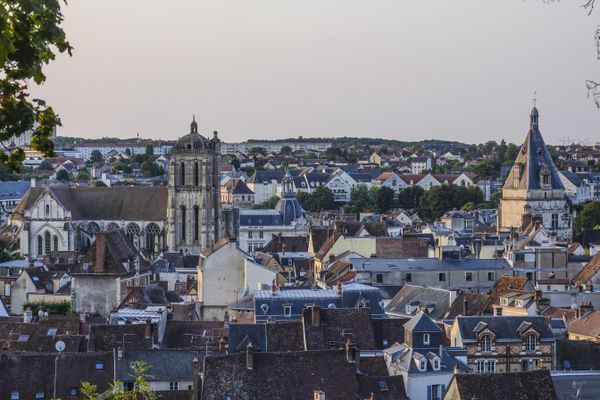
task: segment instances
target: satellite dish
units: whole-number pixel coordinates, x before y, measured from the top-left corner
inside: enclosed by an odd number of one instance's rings
[[[63,352],[66,347],[64,341],[60,340],[55,343],[55,348],[59,353]]]

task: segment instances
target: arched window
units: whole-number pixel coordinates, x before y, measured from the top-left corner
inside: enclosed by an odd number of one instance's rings
[[[186,211],[186,207],[182,205],[181,208],[181,240],[184,241],[186,240],[186,220],[187,216]]]
[[[126,230],[126,234],[128,239],[131,243],[135,243],[136,238],[139,237],[141,231],[140,227],[136,224],[135,223],[131,223],[127,225]]]
[[[484,352],[490,352],[491,350],[492,340],[490,336],[488,335],[484,335],[481,339],[481,351]]]
[[[37,254],[41,256],[43,253],[43,239],[41,235],[38,235],[37,238]]]
[[[194,218],[193,222],[194,226],[193,228],[194,232],[194,239],[195,241],[199,241],[199,222],[200,224],[199,217],[200,215],[198,206],[194,206]]]
[[[185,164],[186,163],[182,162],[180,164],[180,183],[183,187],[185,184]]]
[[[53,237],[53,251],[58,251],[59,243],[58,238],[55,234]]]
[[[536,349],[537,341],[535,335],[531,334],[526,337],[526,346],[525,350],[528,351],[535,351]]]
[[[44,250],[45,254],[49,254],[51,251],[51,235],[49,231],[45,231],[44,236]]]
[[[145,232],[146,230],[146,246],[148,250],[153,251],[156,243],[157,243],[160,232],[160,228],[155,223],[151,223],[146,226]]]
[[[93,222],[92,222],[88,224],[88,230],[92,236],[95,236],[97,232],[101,231],[100,230],[100,226],[97,223]]]
[[[114,231],[120,229],[120,227],[117,223],[111,222],[108,226],[108,231]]]
[[[198,162],[195,162],[194,165],[194,172],[193,177],[194,181],[194,185],[197,186],[199,185],[199,166]]]
[[[50,215],[50,205],[46,205],[45,208],[45,215],[48,216]]]

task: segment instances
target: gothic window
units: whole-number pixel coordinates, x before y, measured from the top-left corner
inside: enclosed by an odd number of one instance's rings
[[[43,240],[41,235],[38,235],[37,238],[37,251],[38,255],[42,255],[43,253]]]
[[[193,221],[194,227],[194,240],[197,241],[199,240],[199,233],[200,215],[199,208],[198,206],[194,206],[194,217]]]
[[[182,205],[181,208],[181,240],[185,241],[186,239],[186,217],[187,219],[186,207]]]
[[[180,165],[180,183],[183,187],[185,184],[185,166],[184,162],[181,162]]]
[[[49,254],[51,251],[51,235],[49,231],[46,231],[44,234],[44,250],[45,254]]]
[[[50,205],[46,205],[45,208],[45,215],[48,216],[50,215]]]
[[[141,231],[139,226],[135,223],[131,223],[127,225],[126,230],[126,234],[128,239],[131,243],[135,243],[136,238],[139,236]]]
[[[481,351],[484,352],[490,352],[491,350],[492,344],[492,340],[490,335],[483,335],[481,339]]]
[[[194,181],[194,185],[197,186],[199,185],[199,176],[198,171],[199,173],[199,167],[198,162],[195,162],[194,165],[194,171],[193,175]]]
[[[111,222],[108,226],[108,231],[114,231],[119,229],[120,228],[119,225],[113,222]]]
[[[98,224],[94,222],[92,222],[88,224],[88,230],[92,236],[95,236],[97,232],[101,231],[100,230],[100,228]]]
[[[58,251],[58,244],[59,246],[58,238],[55,234],[53,237],[53,251]]]
[[[160,233],[160,228],[154,223],[150,223],[146,228],[146,244],[147,248],[151,250],[153,249],[158,237]]]
[[[552,214],[551,218],[551,228],[554,229],[558,229],[558,214]]]

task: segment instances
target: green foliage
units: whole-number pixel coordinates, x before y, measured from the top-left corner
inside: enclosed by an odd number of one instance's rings
[[[573,224],[574,234],[577,235],[581,233],[585,229],[592,229],[599,225],[600,225],[600,201],[594,201],[588,203],[584,205],[580,212],[579,211],[574,219]]]
[[[96,180],[94,183],[94,186],[97,187],[107,187],[107,186],[104,182],[100,180]]]
[[[275,209],[276,206],[279,201],[280,198],[276,195],[274,195],[262,203],[257,205],[253,205],[253,208],[258,209]]]
[[[142,173],[144,177],[151,177],[160,176],[164,174],[164,169],[160,166],[154,162],[152,158],[149,158],[141,164],[140,168]]]
[[[314,212],[325,210],[331,210],[336,208],[336,204],[334,198],[333,192],[328,188],[324,186],[320,186],[311,194],[304,192],[300,192],[297,194],[297,198],[303,209]]]
[[[501,164],[499,161],[489,160],[482,160],[467,167],[467,170],[476,173],[476,180],[487,178],[498,178],[500,173]]]
[[[125,165],[126,164],[119,160],[117,160],[111,163],[111,167],[117,170],[121,171],[124,169]]]
[[[377,211],[380,213],[384,213],[388,211],[394,207],[394,201],[395,193],[393,189],[384,186],[380,188],[376,191],[376,199]]]
[[[0,0],[0,67],[2,71],[0,75],[0,143],[8,143],[13,136],[21,136],[25,131],[34,130],[31,147],[46,156],[54,156],[54,145],[51,139],[57,122],[57,117],[53,109],[40,99],[28,100],[29,94],[28,85],[32,82],[39,85],[45,81],[46,77],[42,68],[55,58],[56,52],[71,54],[72,47],[67,41],[61,26],[63,19],[59,0]],[[18,170],[25,157],[24,151],[17,147],[0,151],[0,163],[10,172]]]
[[[97,386],[93,385],[88,382],[82,382],[81,392],[86,400],[98,400],[102,399],[121,400],[158,400],[158,395],[152,391],[150,385],[146,379],[152,376],[147,374],[150,367],[144,362],[139,360],[134,363],[133,368],[134,372],[132,376],[134,385],[131,390],[126,390],[122,382],[117,380],[111,386],[108,397],[103,396],[103,394],[99,394]]]
[[[370,194],[369,188],[363,183],[355,185],[352,189],[351,194],[351,201],[346,207],[346,211],[352,213],[356,213],[356,214],[367,211],[374,211],[376,206],[373,198]]]
[[[397,207],[404,209],[414,210],[418,208],[422,197],[425,192],[423,188],[419,186],[415,185],[416,186],[410,186],[403,189],[398,193],[397,202]]]
[[[280,151],[280,154],[284,155],[288,155],[292,153],[292,150],[290,146],[286,145],[284,147],[283,145]]]
[[[154,148],[151,144],[147,144],[145,150],[145,155],[149,156],[149,157],[154,155]]]
[[[239,159],[237,158],[233,158],[231,161],[231,165],[237,170],[239,170],[241,164]]]
[[[92,151],[90,157],[90,161],[93,163],[100,163],[103,161],[103,157],[101,152],[98,150],[96,149]]]
[[[468,188],[451,184],[443,184],[445,185],[435,186],[427,191],[420,200],[419,215],[426,220],[433,221],[442,216],[445,212],[461,208],[466,204],[470,202],[477,204],[483,203],[483,194],[477,185]]]
[[[88,170],[85,168],[78,170],[77,178],[83,180],[87,180],[90,178],[90,174]]]
[[[62,181],[60,182],[65,182],[70,180],[70,175],[68,171],[64,169],[60,169],[57,173],[56,176],[57,180]]]
[[[30,302],[23,304],[23,309],[31,308],[33,315],[37,315],[39,310],[47,311],[49,315],[73,316],[77,314],[72,310],[70,301],[52,302],[38,301],[40,302]]]
[[[38,167],[39,170],[50,171],[51,171],[54,169],[51,163],[46,160],[43,160]]]
[[[341,155],[341,152],[339,148],[335,147],[329,147],[325,152],[325,157],[330,161],[332,161],[337,157]]]

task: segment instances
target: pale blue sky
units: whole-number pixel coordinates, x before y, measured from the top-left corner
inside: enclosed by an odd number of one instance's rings
[[[223,141],[299,136],[367,136],[408,140],[432,138],[479,142],[501,138],[520,143],[526,134],[534,89],[538,91],[541,129],[548,143],[557,143],[565,136],[600,140],[600,112],[586,96],[585,78],[600,78],[600,63],[596,59],[593,37],[600,13],[588,17],[575,0],[565,0],[550,6],[541,1],[501,0],[214,0],[112,0],[92,1],[76,0],[65,7],[65,30],[75,50],[72,58],[61,57],[47,68],[48,82],[33,94],[47,99],[61,115],[64,124],[59,134],[92,137],[105,136],[175,138],[187,133],[193,112],[203,133],[218,130]]]

